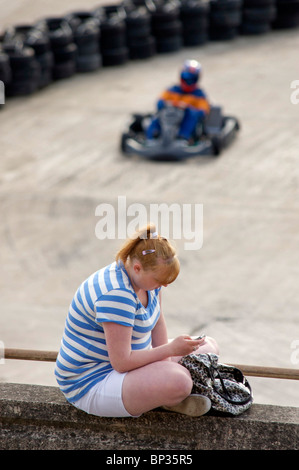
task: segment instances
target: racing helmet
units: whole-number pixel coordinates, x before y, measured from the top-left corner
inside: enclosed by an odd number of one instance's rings
[[[201,66],[199,62],[195,60],[187,60],[183,65],[183,66],[180,77],[182,90],[186,92],[191,92],[195,90],[201,73]]]

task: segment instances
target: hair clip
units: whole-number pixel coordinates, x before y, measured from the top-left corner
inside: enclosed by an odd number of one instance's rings
[[[142,255],[145,255],[153,253],[157,250],[154,249],[147,249],[149,250],[144,250],[142,251]]]
[[[157,239],[158,237],[158,233],[156,232],[152,232],[151,235],[152,240],[153,239]]]

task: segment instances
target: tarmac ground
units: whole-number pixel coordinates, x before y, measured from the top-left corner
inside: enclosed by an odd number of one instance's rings
[[[148,211],[154,204],[189,205],[194,211],[197,204],[203,208],[202,228],[203,242],[199,250],[186,250],[186,239],[175,239],[181,262],[181,273],[175,283],[163,290],[163,310],[167,320],[170,338],[183,333],[205,333],[215,338],[220,346],[220,361],[231,363],[290,368],[299,368],[299,330],[298,323],[299,301],[299,186],[298,123],[299,105],[292,103],[292,82],[299,79],[298,57],[299,29],[273,31],[261,36],[240,36],[232,41],[210,42],[201,47],[185,48],[173,54],[160,54],[143,61],[131,61],[122,66],[102,68],[96,72],[58,81],[31,96],[8,99],[0,114],[0,202],[1,208],[0,253],[1,260],[0,289],[1,296],[0,339],[2,347],[33,349],[58,350],[69,303],[77,287],[89,274],[112,261],[121,242],[119,238],[101,240],[95,235],[99,219],[95,210],[102,204],[109,204],[128,224],[134,220],[127,209],[137,203]],[[239,117],[241,129],[236,141],[217,158],[199,157],[182,163],[152,162],[123,155],[120,150],[120,137],[132,113],[153,111],[160,90],[176,81],[181,63],[187,58],[197,58],[203,65],[202,85],[214,103],[222,105],[225,112]],[[13,1],[1,0],[2,26],[30,21],[49,14],[68,12],[81,4],[77,1]],[[299,383],[291,380],[250,378],[256,402],[299,407]],[[5,360],[0,366],[0,381],[54,385],[53,364]],[[85,1],[85,9],[97,3]],[[119,201],[125,201],[125,206],[120,207]]]

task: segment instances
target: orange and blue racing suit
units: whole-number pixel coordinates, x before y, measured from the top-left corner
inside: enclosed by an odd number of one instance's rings
[[[196,88],[193,92],[184,92],[180,85],[176,85],[162,92],[161,98],[158,100],[157,107],[160,111],[167,103],[173,105],[171,106],[183,107],[185,110],[184,116],[182,120],[178,134],[178,137],[189,140],[192,136],[198,123],[201,122],[210,110],[210,105],[204,92],[200,88]],[[154,118],[148,128],[146,134],[149,139],[158,134],[160,130],[160,126],[158,118]]]

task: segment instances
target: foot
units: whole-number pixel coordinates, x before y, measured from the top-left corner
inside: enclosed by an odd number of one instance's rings
[[[191,394],[187,398],[177,405],[170,407],[164,406],[161,408],[171,411],[190,416],[196,417],[201,416],[205,414],[209,411],[211,407],[211,403],[210,399],[201,395]]]

